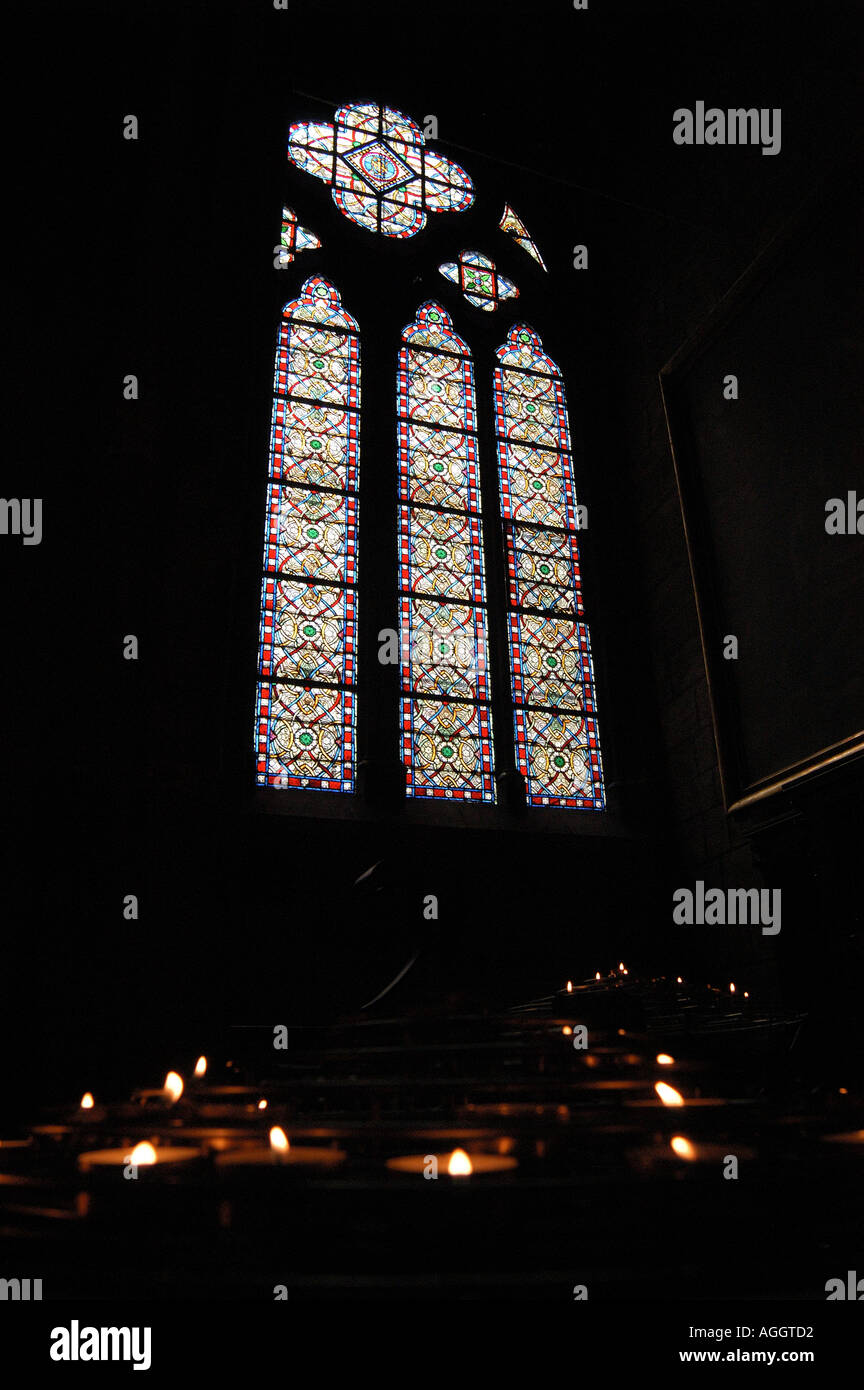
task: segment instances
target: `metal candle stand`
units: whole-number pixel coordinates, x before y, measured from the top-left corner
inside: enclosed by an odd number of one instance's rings
[[[500,1015],[345,1020],[326,1028],[292,1030],[286,1060],[253,1080],[234,1073],[224,1086],[194,1079],[175,1102],[156,1090],[137,1093],[131,1102],[48,1116],[29,1133],[0,1143],[0,1196],[8,1260],[43,1269],[47,1296],[258,1297],[282,1283],[297,1297],[404,1296],[420,1291],[466,1299],[491,1293],[563,1298],[577,1281],[622,1299],[650,1280],[657,1297],[708,1296],[735,1272],[744,1296],[783,1296],[776,1283],[784,1252],[766,1248],[757,1234],[795,1190],[802,1223],[818,1227],[817,1178],[853,1200],[862,1155],[860,1099],[845,1095],[827,1117],[800,1100],[792,1116],[754,1088],[740,1068],[724,1071],[693,1029],[650,1030],[651,1009],[639,1011],[634,982],[585,981]],[[138,1144],[153,1144],[157,1159],[126,1178],[114,1152],[127,1159]],[[447,1172],[455,1148],[476,1160],[471,1174]],[[281,1158],[265,1148],[276,1125],[290,1146]],[[588,1022],[588,1048],[573,1047],[574,1028]],[[730,1154],[740,1166],[736,1181],[724,1181],[723,1166]],[[842,1232],[833,1224],[826,1233],[841,1262]],[[663,1104],[656,1083],[681,1096],[683,1104]],[[740,1269],[742,1242],[751,1252],[747,1271]]]

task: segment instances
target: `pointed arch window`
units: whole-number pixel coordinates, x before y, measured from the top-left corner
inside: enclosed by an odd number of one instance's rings
[[[271,431],[259,647],[259,672],[255,738],[258,784],[351,792],[354,782],[357,506],[360,396],[358,324],[343,308],[337,289],[324,278],[315,275],[306,281],[299,297],[284,306],[277,347]]]
[[[399,366],[398,401],[402,755],[407,771],[408,795],[491,801],[494,795],[489,669],[477,452],[476,411],[473,365],[469,348],[453,329],[452,320],[439,303],[424,303],[414,323],[404,330]]]
[[[545,354],[538,334],[522,323],[513,327],[498,353],[494,392],[501,502],[508,562],[510,658],[517,764],[526,782],[529,804],[602,810],[604,795],[595,712],[594,679],[588,628],[584,618],[577,535],[579,525],[564,387],[557,365]]]
[[[369,348],[392,332],[399,344],[395,401],[389,359],[390,399],[378,399],[365,424],[367,445],[385,471],[368,479],[375,505],[363,562],[371,592],[364,596],[363,782],[370,805],[399,787],[393,755],[398,745],[408,799],[494,803],[499,775],[508,801],[517,785],[530,806],[598,811],[605,808],[591,645],[582,590],[578,532],[586,522],[577,500],[563,376],[534,329],[521,322],[511,328],[489,364],[476,382],[472,346],[457,331],[445,305],[433,298],[421,304],[412,322],[378,323],[400,299],[371,285],[357,293],[375,323]],[[356,783],[360,330],[332,282],[313,274],[283,310],[275,364],[261,605],[255,739],[257,784],[267,787],[352,792]],[[356,225],[384,237],[408,239],[423,231],[429,213],[462,213],[475,201],[472,179],[459,165],[430,149],[418,125],[401,113],[375,102],[339,107],[331,123],[305,122],[291,126],[288,155],[292,165],[329,185],[336,208]],[[450,261],[426,263],[444,277],[439,292],[483,339],[483,321],[507,315],[521,289],[484,252],[452,248]],[[322,243],[286,205],[278,267]],[[525,225],[508,202],[498,227],[545,271],[546,266]],[[395,418],[398,503],[388,517],[387,442]],[[339,219],[332,219],[325,236],[330,251],[339,244]],[[369,362],[369,381],[384,382],[381,360]],[[394,538],[398,549],[397,584],[388,557]],[[543,281],[531,272],[525,300]]]

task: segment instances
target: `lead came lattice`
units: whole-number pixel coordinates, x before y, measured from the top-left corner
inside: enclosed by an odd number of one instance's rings
[[[399,490],[402,757],[407,770],[407,793],[418,797],[494,801],[494,789],[482,537],[477,470],[476,413],[472,361],[466,345],[453,331],[451,319],[439,304],[430,301],[420,308],[415,323],[404,330],[399,371]]]
[[[583,610],[577,536],[578,518],[563,381],[554,362],[543,351],[540,336],[523,324],[514,326],[499,352],[494,384],[500,484],[508,564],[510,658],[517,764],[526,781],[529,804],[602,810],[605,803],[595,711],[594,679],[587,625],[582,620]]]
[[[343,310],[337,289],[320,276],[306,280],[299,297],[284,307],[276,354],[259,649],[259,683],[256,710],[256,779],[259,785],[350,792],[354,785],[356,617],[357,486],[359,442],[359,341],[356,321]]]

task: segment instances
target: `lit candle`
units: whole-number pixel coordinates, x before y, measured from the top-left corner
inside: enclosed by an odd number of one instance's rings
[[[73,1123],[77,1125],[91,1125],[104,1119],[106,1114],[105,1106],[97,1103],[92,1092],[85,1091],[76,1110],[72,1116]]]
[[[163,1085],[163,1089],[167,1097],[174,1102],[178,1101],[183,1093],[184,1085],[182,1078],[176,1071],[169,1071],[166,1077]]]
[[[741,1161],[754,1159],[757,1155],[753,1148],[731,1139],[724,1143],[713,1141],[692,1140],[681,1134],[676,1134],[669,1138],[656,1141],[653,1145],[636,1147],[629,1152],[628,1161],[632,1167],[645,1172],[659,1170],[679,1174],[689,1169],[702,1175],[709,1170],[722,1171],[724,1164],[731,1158]]]
[[[138,1105],[158,1104],[162,1107],[169,1107],[175,1105],[183,1094],[184,1088],[183,1078],[174,1070],[168,1072],[161,1088],[150,1088],[138,1089],[132,1093],[132,1103]]]
[[[684,1106],[684,1101],[682,1095],[674,1088],[663,1082],[657,1081],[655,1085],[654,1089],[663,1105],[668,1106]]]
[[[117,1167],[124,1168],[128,1165],[134,1165],[140,1172],[151,1169],[163,1172],[185,1166],[203,1158],[203,1152],[200,1147],[182,1146],[161,1146],[157,1149],[147,1140],[135,1145],[83,1152],[78,1157],[78,1167],[82,1172]]]
[[[257,1166],[276,1167],[311,1167],[332,1168],[342,1163],[346,1157],[345,1151],[334,1147],[292,1144],[281,1127],[275,1126],[270,1130],[269,1141],[266,1145],[260,1142],[218,1153],[215,1160],[217,1168],[231,1170]]]
[[[149,1233],[161,1227],[169,1228],[176,1219],[188,1230],[201,1221],[206,1223],[210,1198],[207,1187],[191,1179],[207,1162],[202,1148],[188,1145],[163,1145],[157,1140],[85,1152],[78,1155],[77,1165],[81,1176],[75,1202],[77,1216],[105,1229],[116,1238],[118,1231]]]
[[[394,1157],[387,1160],[386,1165],[390,1171],[409,1174],[425,1174],[431,1171],[439,1175],[443,1173],[455,1179],[474,1176],[479,1176],[513,1170],[518,1166],[518,1160],[512,1156],[475,1153],[469,1156],[462,1148],[456,1148],[448,1155],[418,1154]],[[429,1164],[434,1159],[434,1165]]]
[[[230,1062],[226,1063],[222,1069],[223,1073],[235,1078],[226,1083],[207,1081],[203,1080],[211,1071],[210,1062],[204,1054],[197,1059],[194,1069],[194,1079],[192,1090],[197,1099],[211,1101],[226,1101],[234,1104],[252,1101],[253,1095],[252,1088],[237,1081],[236,1076],[238,1069]]]
[[[668,1108],[685,1107],[689,1110],[704,1110],[715,1109],[732,1105],[739,1106],[750,1103],[739,1099],[732,1101],[722,1097],[691,1096],[685,1097],[675,1088],[662,1081],[654,1082],[655,1097],[643,1097],[624,1102],[630,1107],[664,1109]]]

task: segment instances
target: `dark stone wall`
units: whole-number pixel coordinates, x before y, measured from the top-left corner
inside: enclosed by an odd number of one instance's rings
[[[352,1007],[416,935],[418,894],[439,893],[443,924],[410,999],[507,1001],[626,958],[636,967],[715,977],[742,966],[763,997],[813,1005],[820,1018],[849,1029],[861,938],[853,836],[861,822],[860,778],[828,776],[731,826],[722,803],[693,593],[657,374],[853,141],[854,10],[790,21],[788,7],[746,6],[692,16],[692,6],[634,4],[575,13],[556,3],[514,15],[496,5],[467,42],[464,8],[295,6],[286,22],[265,6],[155,5],[144,14],[93,4],[18,42],[19,61],[37,59],[47,88],[42,113],[27,110],[32,151],[20,216],[41,262],[23,288],[18,350],[36,387],[16,426],[5,494],[47,498],[42,551],[3,549],[8,581],[5,790],[9,792],[8,946],[2,1012],[23,1095],[78,1092],[96,1076],[143,1083],[255,1011]],[[337,819],[261,813],[246,779],[256,627],[257,571],[276,315],[298,281],[270,269],[281,200],[291,200],[283,137],[312,94],[320,103],[380,97],[416,115],[439,114],[442,148],[514,203],[546,255],[553,278],[538,328],[564,371],[590,525],[584,548],[610,800],[616,808],[604,832],[534,834],[519,824],[412,826],[389,815]],[[671,891],[699,876],[718,885],[782,884],[790,905],[781,945],[744,932],[683,935],[671,926]],[[785,108],[784,151],[678,149],[671,144],[671,110],[698,98]],[[432,260],[419,269],[413,245],[364,251],[362,299],[369,319],[375,272],[392,315],[429,293]],[[298,213],[342,255],[346,280],[357,279],[349,225],[312,180]],[[381,858],[403,865],[387,913],[372,915],[351,896],[355,877]],[[428,239],[444,260],[463,240],[443,218]],[[142,140],[123,144],[122,114],[140,113]],[[122,375],[136,371],[142,384],[138,403],[121,400]],[[143,660],[122,662],[122,636],[139,634]],[[122,896],[140,894],[141,920],[123,922]],[[570,247],[589,245],[589,272],[571,270]]]

